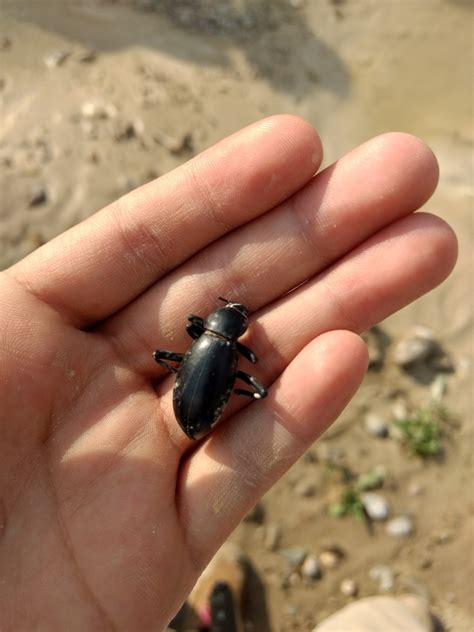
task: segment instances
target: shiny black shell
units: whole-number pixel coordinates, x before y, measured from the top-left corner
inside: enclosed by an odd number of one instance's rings
[[[217,424],[231,395],[237,370],[238,357],[235,342],[209,331],[205,331],[199,338],[195,340],[185,355],[178,369],[173,392],[173,405],[176,418],[183,431],[190,437],[194,439],[199,439],[208,433],[210,429]]]

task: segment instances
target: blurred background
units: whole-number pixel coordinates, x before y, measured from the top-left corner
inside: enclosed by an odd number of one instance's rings
[[[319,130],[325,149],[325,166],[373,135],[393,130],[415,133],[431,145],[441,164],[440,188],[426,207],[449,220],[460,240],[460,260],[451,278],[441,287],[366,334],[372,362],[361,391],[336,424],[261,502],[231,537],[250,560],[255,584],[248,598],[247,630],[309,631],[323,618],[360,596],[410,592],[424,597],[447,630],[474,630],[473,579],[474,518],[473,467],[473,215],[473,1],[460,0],[3,0],[0,6],[0,268],[4,268],[122,194],[166,172],[240,127],[272,113],[289,112],[304,116]]]

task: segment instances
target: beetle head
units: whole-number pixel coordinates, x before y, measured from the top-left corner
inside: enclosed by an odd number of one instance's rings
[[[220,299],[226,301],[225,307],[218,309],[209,316],[205,322],[205,329],[216,333],[229,340],[235,340],[241,336],[248,329],[248,308],[242,304],[229,301],[225,299]]]

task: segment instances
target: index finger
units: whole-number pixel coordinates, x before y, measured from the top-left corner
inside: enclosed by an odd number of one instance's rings
[[[265,119],[238,132],[166,175],[130,193],[44,246],[11,268],[9,272],[39,298],[57,309],[73,324],[80,327],[102,320],[126,305],[169,271],[214,240],[265,212],[301,188],[317,172],[322,156],[321,144],[315,130],[305,121],[295,116],[281,115]]]

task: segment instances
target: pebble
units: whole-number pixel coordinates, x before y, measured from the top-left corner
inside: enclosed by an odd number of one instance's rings
[[[48,199],[48,195],[46,187],[39,185],[32,189],[29,200],[29,207],[36,207],[42,205],[46,203]]]
[[[433,563],[433,562],[432,558],[427,557],[420,560],[419,564],[419,568],[423,570],[430,569]]]
[[[408,487],[408,494],[411,496],[417,496],[421,495],[423,491],[423,487],[418,483],[416,482],[411,482]]]
[[[113,132],[113,136],[116,141],[119,142],[130,140],[136,137],[136,131],[133,122],[127,121],[118,121],[115,126],[115,130]]]
[[[47,54],[43,59],[43,61],[48,68],[51,69],[61,66],[71,54],[71,51],[67,49],[58,49]]]
[[[433,335],[432,331],[425,327],[418,326],[414,331],[414,334],[399,341],[395,347],[394,352],[394,360],[397,365],[403,368],[407,367],[415,363],[424,362],[435,352],[438,347]]]
[[[303,497],[311,497],[316,494],[317,488],[315,484],[309,481],[301,481],[295,488],[295,492],[298,496]]]
[[[336,632],[360,630],[374,630],[381,632],[431,632],[433,628],[432,617],[425,600],[414,595],[406,595],[396,598],[388,595],[382,596],[377,596],[360,599],[341,609],[314,627],[313,632]]]
[[[10,49],[12,45],[12,42],[10,38],[6,36],[0,36],[0,49],[1,51],[5,51]]]
[[[369,571],[370,578],[378,583],[378,588],[379,592],[392,592],[395,587],[395,574],[393,570],[390,566],[384,565],[377,565]]]
[[[378,437],[383,438],[387,437],[388,433],[388,425],[384,417],[376,413],[368,413],[365,418],[365,428],[370,435]]]
[[[192,146],[193,146],[191,133],[185,133],[178,137],[172,137],[157,129],[154,133],[153,137],[156,142],[173,154],[179,154],[188,150],[192,150]]]
[[[361,499],[369,518],[375,521],[382,521],[388,518],[390,511],[389,505],[386,499],[379,494],[372,492],[366,492],[361,495]]]
[[[244,522],[249,522],[258,524],[262,524],[264,520],[265,514],[264,507],[261,502],[257,502],[251,510],[247,514],[244,519]]]
[[[281,528],[278,524],[274,523],[270,523],[266,528],[264,544],[266,549],[270,551],[274,551],[278,548],[281,538],[282,532]]]
[[[321,565],[318,558],[314,555],[308,555],[304,561],[301,568],[301,572],[303,577],[310,580],[315,580],[321,578],[322,572]]]
[[[386,530],[387,534],[393,537],[404,538],[410,536],[414,531],[414,525],[412,520],[408,515],[403,515],[392,519],[388,522],[386,526]]]
[[[357,584],[354,580],[350,579],[344,579],[340,585],[340,592],[345,596],[352,597],[356,596],[358,592],[358,588]]]
[[[392,407],[392,412],[394,419],[399,421],[406,419],[409,413],[408,411],[408,407],[406,403],[403,399],[397,399],[394,403]]]
[[[430,387],[430,391],[433,401],[437,403],[441,403],[443,399],[447,392],[447,384],[446,379],[444,375],[438,374],[435,378]]]
[[[302,547],[298,546],[294,546],[282,550],[278,553],[286,559],[287,559],[293,569],[299,568],[302,564],[307,556],[307,551]]]
[[[91,100],[83,103],[81,107],[81,114],[84,119],[94,120],[112,118],[117,115],[117,110],[115,106],[111,103],[105,102],[98,100]]]
[[[336,546],[329,548],[322,551],[319,557],[320,562],[323,567],[329,569],[334,569],[340,562],[344,555],[343,551],[339,547]]]
[[[82,50],[84,51],[79,51],[75,56],[75,60],[81,63],[91,63],[95,61],[97,57],[97,55],[96,51],[92,50]]]

